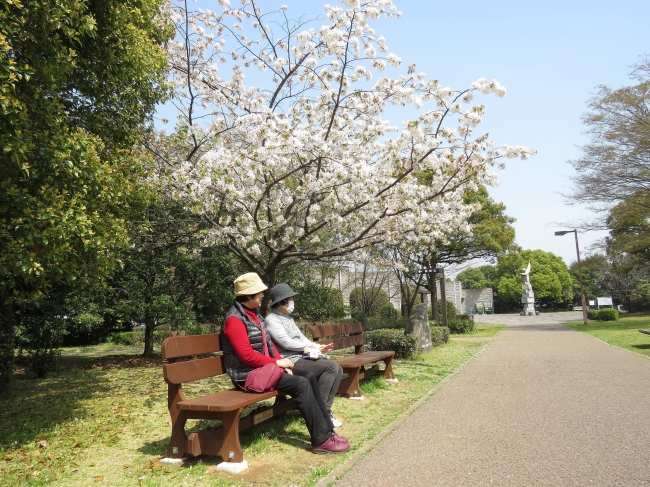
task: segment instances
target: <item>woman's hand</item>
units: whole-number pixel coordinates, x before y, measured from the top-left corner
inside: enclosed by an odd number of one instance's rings
[[[290,359],[286,358],[282,359],[276,360],[276,365],[286,370],[293,368],[294,364],[293,363]]]
[[[332,350],[334,345],[333,343],[329,343],[329,344],[322,345],[318,345],[322,353]]]
[[[284,372],[290,375],[293,375],[291,368],[293,368],[294,364],[293,363],[290,359],[286,358],[284,359],[276,360],[276,365],[284,369]]]

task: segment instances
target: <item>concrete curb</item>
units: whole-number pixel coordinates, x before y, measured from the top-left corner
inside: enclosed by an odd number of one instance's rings
[[[470,363],[487,349],[493,339],[497,337],[504,328],[489,340],[485,339],[488,343],[473,356],[464,362],[455,370],[436,385],[422,397],[401,414],[391,423],[382,430],[373,438],[365,444],[357,451],[341,464],[336,467],[313,486],[316,487],[328,487],[333,485],[363,457],[385,438],[392,433],[412,415],[419,408]]]

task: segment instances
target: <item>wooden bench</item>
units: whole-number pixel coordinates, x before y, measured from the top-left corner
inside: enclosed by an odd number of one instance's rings
[[[276,391],[265,393],[249,393],[234,388],[191,399],[185,399],[182,387],[183,383],[220,375],[225,373],[223,355],[215,355],[222,350],[220,334],[185,336],[177,336],[173,332],[162,342],[162,358],[167,361],[163,366],[164,379],[168,385],[168,408],[171,416],[172,428],[171,438],[167,450],[167,457],[177,460],[188,455],[196,457],[202,454],[221,456],[226,462],[243,462],[243,453],[239,438],[240,432],[280,414],[295,408],[295,401]],[[221,420],[222,426],[193,433],[188,437],[185,432],[185,425],[188,419]],[[246,417],[241,417],[244,407],[274,397],[276,398],[273,406],[266,406],[257,409]]]
[[[333,344],[333,351],[354,346],[355,351],[353,355],[334,360],[343,368],[343,373],[349,376],[342,380],[337,392],[341,394],[345,394],[352,398],[362,398],[359,383],[361,379],[381,374],[388,380],[396,380],[392,368],[392,362],[395,351],[376,351],[362,352],[365,341],[362,323],[358,323],[312,325],[312,339],[318,344]],[[384,369],[380,370],[378,362],[383,361],[385,365]],[[370,368],[365,367],[372,364]]]

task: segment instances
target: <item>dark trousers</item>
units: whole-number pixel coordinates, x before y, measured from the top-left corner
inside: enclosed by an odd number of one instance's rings
[[[304,419],[311,438],[311,442],[312,446],[320,445],[332,436],[333,425],[329,417],[329,413],[324,403],[320,393],[318,381],[314,373],[306,372],[301,375],[292,375],[285,373],[282,376],[276,387],[277,390],[288,394],[294,399],[301,414]]]
[[[333,361],[321,358],[317,360],[303,359],[299,359],[295,362],[292,370],[295,375],[304,376],[306,372],[311,372],[316,376],[318,383],[321,396],[328,411],[331,411],[332,405],[337,391],[342,378],[343,368]]]

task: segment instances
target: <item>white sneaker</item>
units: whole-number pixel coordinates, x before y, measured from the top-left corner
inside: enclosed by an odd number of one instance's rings
[[[332,423],[334,428],[337,428],[342,426],[342,422],[334,417],[334,416],[332,412],[330,412],[330,419]]]

